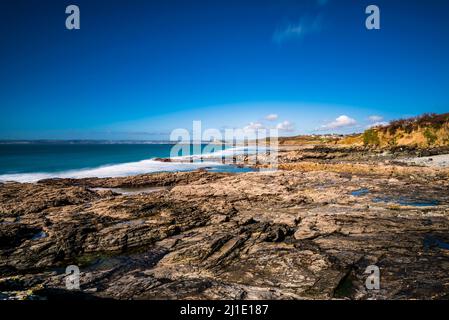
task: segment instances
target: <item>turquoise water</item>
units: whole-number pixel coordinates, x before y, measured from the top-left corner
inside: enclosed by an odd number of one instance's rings
[[[369,194],[369,190],[364,188],[362,189],[361,189],[351,192],[351,195],[358,197],[364,196],[368,194]]]
[[[168,157],[170,154],[170,149],[171,145],[127,144],[91,144],[87,145],[73,144],[36,144],[18,145],[0,145],[0,174],[17,173],[46,172],[52,172],[65,171],[75,169],[92,168],[108,164],[114,164],[132,162],[159,157]]]
[[[62,143],[60,144],[0,144],[0,180],[9,181],[31,182],[46,178],[59,177],[72,177],[76,178],[89,177],[106,177],[125,176],[152,172],[171,171],[185,171],[203,168],[213,171],[235,172],[248,171],[248,168],[238,168],[234,166],[208,161],[206,156],[204,162],[188,163],[163,163],[151,159],[169,157],[173,145],[167,144],[74,144]]]

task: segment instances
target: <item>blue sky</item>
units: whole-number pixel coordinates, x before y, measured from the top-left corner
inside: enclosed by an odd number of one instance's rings
[[[204,128],[279,127],[284,135],[333,132],[346,133],[364,130],[370,124],[430,112],[449,112],[449,1],[357,0],[210,0],[206,1],[192,0],[88,0],[53,1],[47,0],[7,0],[0,2],[0,38],[2,43],[0,53],[0,139],[166,139],[173,128],[191,128],[193,120],[202,120]],[[81,30],[65,30],[65,6],[77,3],[81,12]],[[378,5],[381,11],[381,30],[368,31],[365,27],[365,8],[370,4]]]

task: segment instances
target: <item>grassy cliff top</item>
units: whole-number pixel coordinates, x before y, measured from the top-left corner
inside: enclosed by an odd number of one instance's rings
[[[374,147],[389,147],[402,146],[427,147],[449,146],[449,113],[443,114],[424,114],[416,117],[396,120],[387,125],[375,127],[368,129],[357,137],[350,137],[342,139],[339,143],[346,144],[356,144]]]

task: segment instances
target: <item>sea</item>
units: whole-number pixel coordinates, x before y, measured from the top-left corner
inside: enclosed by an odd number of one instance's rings
[[[0,181],[35,182],[42,179],[55,178],[120,177],[159,172],[193,171],[202,168],[214,172],[247,172],[253,169],[237,167],[231,164],[222,164],[221,161],[217,161],[217,157],[246,152],[253,153],[252,147],[217,147],[212,152],[202,153],[207,145],[201,145],[201,156],[194,152],[195,148],[191,147],[191,154],[196,155],[194,162],[162,162],[154,159],[159,158],[169,158],[173,144],[139,143],[62,143],[10,143],[0,144]],[[186,155],[181,155],[179,159]]]

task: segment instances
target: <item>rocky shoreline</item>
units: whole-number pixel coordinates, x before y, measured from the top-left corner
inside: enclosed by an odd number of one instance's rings
[[[446,166],[438,167],[413,165],[402,160],[418,156],[433,156],[445,150],[417,154],[408,150],[378,151],[354,147],[318,146],[280,148],[279,170],[233,174],[202,171],[152,174],[121,178],[53,179],[32,184],[0,183],[0,299],[43,299],[62,298],[101,299],[447,299],[449,290],[449,172]],[[80,269],[80,291],[68,291],[65,286],[65,267],[76,264]],[[371,265],[379,266],[381,273],[381,290],[367,290],[365,269]],[[256,167],[264,168],[262,160]]]

